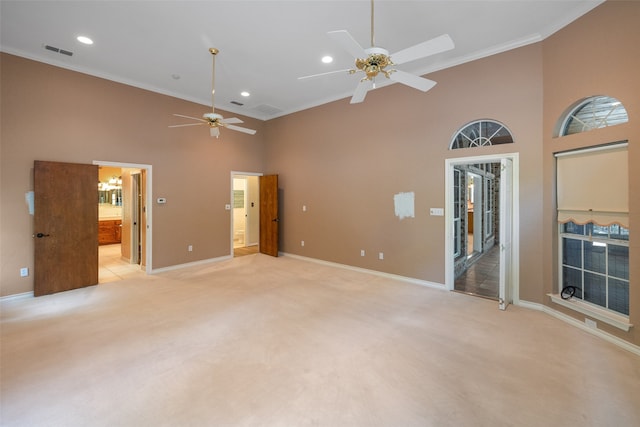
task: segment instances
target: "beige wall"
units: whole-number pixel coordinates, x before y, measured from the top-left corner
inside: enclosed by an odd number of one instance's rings
[[[247,126],[258,130],[255,136],[224,130],[220,139],[210,138],[207,127],[167,128],[178,121],[171,113],[179,113],[198,117],[210,108],[203,106],[2,53],[1,60],[1,97],[2,125],[1,129],[0,270],[1,296],[33,291],[32,277],[19,278],[19,269],[26,266],[33,270],[32,218],[28,213],[24,194],[33,189],[32,170],[34,160],[44,160],[83,163],[102,161],[152,165],[152,182],[153,198],[166,197],[166,205],[153,204],[152,268],[158,268],[230,255],[230,212],[225,210],[225,204],[230,203],[230,170],[263,172],[264,122],[245,118]],[[191,243],[194,252],[186,252]]]
[[[537,44],[429,75],[439,83],[431,91],[424,93],[398,85],[371,91],[363,104],[351,105],[347,99],[268,122],[267,165],[271,173],[279,173],[284,200],[282,249],[287,252],[438,283],[445,282],[444,217],[429,216],[429,207],[445,207],[445,159],[501,153],[520,152],[521,220],[520,236],[525,243],[521,249],[521,298],[542,303],[541,244],[539,237],[542,213],[542,52]],[[514,135],[515,144],[450,151],[448,147],[454,134],[467,123],[479,119],[493,119],[504,123]],[[398,219],[394,214],[394,193],[415,192],[415,218]],[[378,260],[378,252],[384,252],[384,260]],[[365,249],[366,257],[360,257],[360,249]],[[302,212],[302,205],[307,205],[307,212]]]
[[[637,44],[640,39],[640,2],[608,1],[569,26],[543,42],[544,62],[544,200],[543,245],[544,293],[557,292],[558,262],[554,183],[555,167],[554,152],[562,151],[624,140],[628,140],[629,169],[630,249],[630,323],[636,325],[628,334],[599,322],[598,327],[640,345],[640,290],[637,285],[640,277],[640,241],[638,237],[640,226],[640,198],[637,193],[640,182],[640,168],[633,166],[640,164],[640,81],[638,74],[640,63]],[[629,123],[560,138],[553,138],[556,123],[566,109],[576,101],[594,95],[606,95],[619,99],[628,111]],[[584,315],[579,315],[552,303],[545,296],[544,303],[584,322]]]
[[[32,267],[31,219],[26,211],[24,192],[32,189],[31,170],[34,159],[90,163],[95,160],[153,164],[153,198],[167,197],[167,205],[153,205],[153,268],[158,268],[229,254],[229,214],[223,206],[229,202],[230,170],[279,173],[282,202],[281,251],[439,283],[444,283],[444,217],[429,216],[429,207],[445,207],[444,168],[446,158],[517,152],[520,157],[520,299],[550,306],[546,293],[555,289],[557,262],[555,227],[553,152],[628,138],[631,165],[640,161],[638,116],[640,93],[637,51],[639,2],[606,2],[546,41],[428,75],[439,84],[426,94],[396,84],[369,93],[363,104],[350,105],[346,99],[263,123],[249,119],[248,125],[259,130],[255,137],[228,132],[217,142],[200,128],[166,129],[174,121],[170,113],[202,114],[202,106],[2,54],[2,135],[1,214],[2,296],[32,290],[31,280],[17,277],[20,266]],[[615,96],[627,106],[631,123],[560,140],[551,137],[555,122],[563,110],[577,99],[596,94]],[[477,119],[493,119],[504,123],[514,135],[515,144],[449,151],[449,140],[464,124]],[[631,232],[631,323],[640,324],[640,292],[633,287],[640,274],[640,247]],[[411,191],[415,193],[415,218],[400,220],[394,216],[393,195]],[[640,168],[630,168],[631,227],[640,224],[640,199],[633,194],[640,180]],[[640,338],[633,328],[630,333],[611,332],[638,345]],[[185,251],[188,244],[195,245],[193,254]],[[384,252],[385,260],[377,260],[377,252]]]

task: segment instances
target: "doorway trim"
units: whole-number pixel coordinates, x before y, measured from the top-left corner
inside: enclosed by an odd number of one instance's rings
[[[453,199],[454,166],[475,163],[489,163],[500,162],[504,159],[510,159],[513,165],[511,177],[512,191],[511,217],[512,229],[511,261],[510,277],[507,283],[511,283],[511,295],[513,299],[513,304],[519,304],[519,153],[498,154],[445,159],[445,279],[445,286],[447,290],[454,291],[454,249],[453,240],[454,236],[453,225],[453,211],[452,207]],[[501,218],[506,214],[504,206],[500,206],[499,214]]]
[[[234,251],[234,218],[233,211],[234,189],[234,179],[238,176],[254,176],[258,177],[264,175],[264,173],[258,172],[250,172],[234,171],[230,171],[230,202],[231,200],[230,208],[231,212],[230,213],[230,253],[233,258]]]
[[[152,224],[153,220],[152,211],[153,202],[152,181],[152,165],[131,163],[118,162],[94,160],[92,164],[102,166],[121,168],[129,168],[144,169],[146,172],[146,196],[145,200],[146,208],[146,230],[145,255],[146,261],[144,270],[147,275],[152,274]]]

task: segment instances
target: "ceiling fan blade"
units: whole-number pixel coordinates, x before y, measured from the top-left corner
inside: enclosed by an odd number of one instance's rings
[[[401,64],[409,62],[443,52],[453,49],[455,46],[453,41],[448,34],[445,34],[440,36],[402,50],[391,55],[390,56],[394,64]]]
[[[170,125],[167,127],[172,128],[180,127],[191,126],[199,126],[204,124],[206,123],[187,123],[189,124],[184,124]]]
[[[366,58],[367,55],[363,47],[352,37],[348,31],[345,30],[329,31],[328,34],[333,40],[337,42],[348,52],[355,58]]]
[[[249,134],[254,135],[256,132],[256,130],[246,128],[233,125],[227,125],[226,127],[233,130],[238,131]]]
[[[372,88],[372,82],[368,80],[363,80],[359,82],[359,83],[351,99],[350,103],[353,104],[363,102],[368,91],[368,90]]]
[[[396,70],[390,74],[389,78],[394,81],[404,84],[411,87],[425,92],[432,88],[437,82],[424,78],[399,70]]]
[[[219,128],[217,127],[211,127],[210,130],[210,134],[213,138],[214,137],[218,138],[220,134]]]
[[[207,123],[207,121],[201,118],[198,118],[184,115],[178,114],[172,114],[175,116],[189,119],[194,120],[200,121],[206,123]]]
[[[243,123],[243,121],[241,119],[234,117],[230,118],[225,118],[221,120],[222,123],[226,125],[227,124],[232,124]]]
[[[302,80],[319,77],[332,74],[343,73],[347,73],[352,74],[349,72],[353,71],[350,69],[345,69],[341,70],[336,70],[323,73],[316,74],[299,77],[298,76],[298,80]]]

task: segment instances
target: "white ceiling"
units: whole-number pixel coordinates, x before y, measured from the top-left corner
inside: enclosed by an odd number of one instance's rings
[[[370,0],[307,0],[157,1],[147,0],[125,1],[18,1],[2,0],[0,4],[0,49],[5,52],[211,106],[210,94],[212,57],[207,48],[216,46],[220,51],[216,58],[216,108],[259,119],[266,120],[351,96],[360,77],[343,73],[305,80],[296,79],[302,76],[354,67],[353,58],[327,36],[327,31],[347,29],[363,47],[370,47]],[[411,0],[375,0],[375,43],[392,53],[445,33],[451,36],[456,46],[454,50],[402,65],[398,69],[421,75],[542,40],[604,1],[602,0]],[[75,38],[80,34],[90,36],[96,42],[91,46],[81,45]],[[71,57],[44,49],[45,44],[73,52]],[[319,58],[331,54],[335,59],[332,64],[322,64]],[[239,93],[245,89],[252,95],[244,99]],[[429,96],[424,93],[415,90],[416,96]],[[233,105],[232,101],[242,102],[242,106]]]

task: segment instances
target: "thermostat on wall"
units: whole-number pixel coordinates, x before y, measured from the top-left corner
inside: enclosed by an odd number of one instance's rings
[[[159,204],[165,204],[166,202],[166,198],[161,198],[163,197],[159,198],[158,197],[157,202]]]

